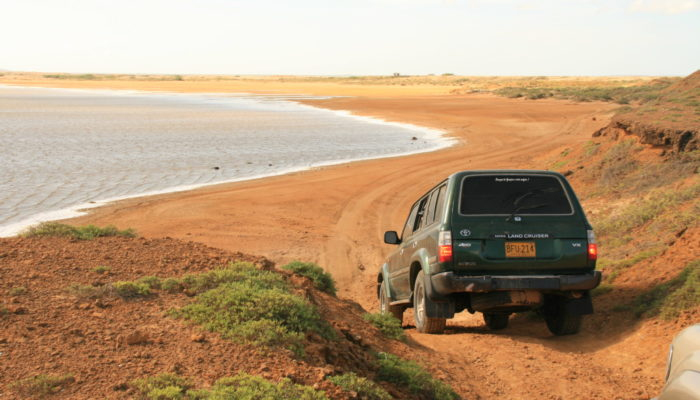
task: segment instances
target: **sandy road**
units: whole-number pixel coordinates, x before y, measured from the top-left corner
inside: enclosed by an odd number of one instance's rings
[[[591,133],[606,124],[614,106],[597,103],[575,103],[545,100],[535,102],[482,95],[464,96],[432,96],[392,98],[337,98],[310,103],[325,107],[446,130],[461,142],[458,146],[432,153],[360,162],[253,181],[215,186],[194,191],[130,200],[99,209],[88,216],[75,219],[75,223],[115,224],[121,227],[133,227],[145,236],[169,236],[199,241],[216,247],[263,255],[280,262],[296,259],[316,261],[332,273],[338,282],[340,296],[353,299],[369,310],[377,309],[374,284],[378,266],[392,247],[381,243],[382,232],[391,228],[399,231],[411,203],[421,194],[452,172],[465,169],[538,168],[533,158],[565,145],[572,145],[589,140]],[[409,328],[409,334],[415,345],[431,349],[432,359],[424,361],[440,366],[450,382],[465,398],[649,398],[659,386],[659,378],[640,371],[635,350],[645,339],[631,334],[626,337],[600,335],[599,330],[586,326],[581,334],[574,337],[553,338],[541,322],[518,318],[504,331],[494,334],[487,331],[478,316],[460,315],[449,323],[446,335],[422,335]],[[413,323],[408,312],[406,323]]]

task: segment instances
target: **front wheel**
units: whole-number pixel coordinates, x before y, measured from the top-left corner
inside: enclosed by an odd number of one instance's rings
[[[414,318],[417,330],[423,333],[429,333],[438,334],[444,331],[446,324],[446,318],[432,318],[427,315],[426,302],[430,301],[426,296],[424,284],[424,275],[422,269],[417,275],[414,287]]]
[[[383,313],[389,313],[392,315],[402,323],[403,319],[403,314],[406,307],[399,305],[390,305],[390,298],[386,294],[386,284],[383,280],[380,285],[379,291],[380,311]]]

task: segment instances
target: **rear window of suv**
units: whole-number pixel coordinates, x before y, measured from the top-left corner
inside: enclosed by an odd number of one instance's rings
[[[534,175],[480,175],[465,177],[462,182],[460,205],[460,214],[467,215],[500,215],[523,214],[552,215],[569,215],[573,213],[572,206],[561,182],[558,178],[552,176]]]

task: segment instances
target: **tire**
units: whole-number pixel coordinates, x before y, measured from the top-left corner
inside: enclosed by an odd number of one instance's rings
[[[505,329],[508,325],[510,313],[483,313],[483,317],[485,322],[487,326],[490,330],[498,330]]]
[[[559,336],[575,334],[579,332],[582,323],[583,315],[577,314],[571,314],[566,312],[563,298],[557,300],[553,300],[551,305],[545,314],[545,320],[550,331],[555,335]]]
[[[423,271],[421,270],[417,275],[414,287],[414,318],[416,327],[419,332],[435,334],[443,333],[446,325],[446,318],[429,318],[426,312],[426,302],[431,301],[427,298],[423,280]]]
[[[383,313],[389,313],[395,317],[401,324],[403,321],[403,315],[405,307],[401,305],[391,305],[390,300],[388,296],[386,296],[386,285],[383,280],[380,285],[379,292],[380,311]]]

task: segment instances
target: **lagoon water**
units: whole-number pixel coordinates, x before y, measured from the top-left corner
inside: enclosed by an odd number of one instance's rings
[[[206,185],[280,174],[320,166],[356,160],[435,150],[451,143],[438,131],[401,124],[395,124],[307,106],[294,102],[295,97],[210,94],[173,94],[115,91],[96,91],[0,86],[0,236],[12,236],[33,223],[79,215],[79,210],[100,205],[117,199],[189,189]]]

